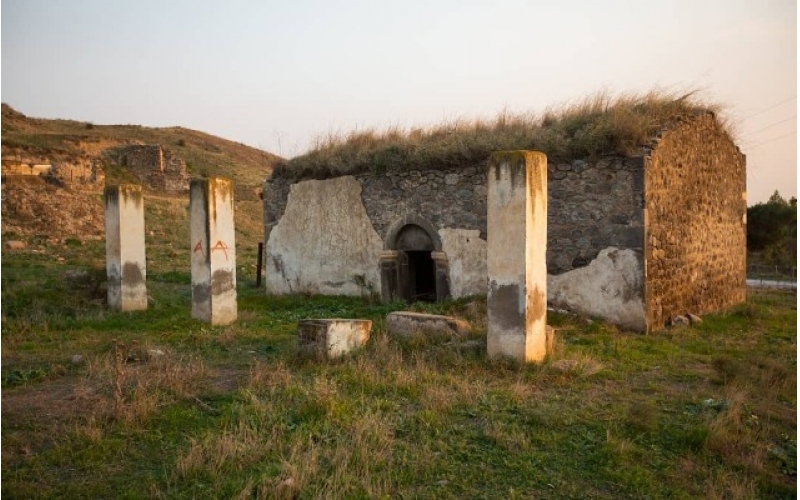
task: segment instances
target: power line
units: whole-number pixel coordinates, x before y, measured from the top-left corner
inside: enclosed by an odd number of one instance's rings
[[[760,142],[750,147],[754,148],[759,147],[765,144],[781,139],[791,136],[796,135],[797,131],[794,131],[787,134],[782,135],[765,141]]]
[[[798,97],[794,96],[784,100],[778,103],[761,110],[742,119],[742,122],[759,115],[765,112],[796,99]]]
[[[757,130],[753,132],[750,132],[750,135],[753,135],[765,130],[766,130],[780,124],[793,120],[797,118],[797,115],[795,115],[791,117],[783,120],[778,121]]]

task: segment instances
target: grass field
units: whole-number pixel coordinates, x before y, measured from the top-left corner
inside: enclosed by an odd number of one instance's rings
[[[191,319],[185,201],[148,200],[148,270],[149,310],[136,313],[109,312],[104,305],[103,241],[29,241],[28,249],[2,253],[2,494],[4,498],[468,498],[763,498],[796,498],[796,295],[772,292],[750,293],[747,305],[707,318],[700,325],[649,335],[626,333],[602,322],[551,313],[547,320],[558,329],[556,353],[540,367],[486,362],[484,350],[463,349],[443,338],[398,342],[385,336],[381,318],[402,304],[379,304],[370,298],[314,297],[268,297],[254,287],[254,248],[261,228],[238,228],[239,320],[232,326],[212,327]],[[360,317],[374,320],[373,335],[366,349],[342,361],[320,362],[297,357],[294,350],[296,321],[305,317]],[[477,299],[422,306],[420,310],[457,315],[473,323],[472,340],[485,337],[485,306]]]

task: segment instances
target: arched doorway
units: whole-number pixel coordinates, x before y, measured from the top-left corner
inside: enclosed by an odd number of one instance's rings
[[[409,216],[395,223],[390,230],[386,240],[381,262],[382,297],[386,301],[402,300],[410,303],[417,301],[438,301],[449,297],[449,282],[446,256],[441,250],[441,242],[432,225],[419,217]]]

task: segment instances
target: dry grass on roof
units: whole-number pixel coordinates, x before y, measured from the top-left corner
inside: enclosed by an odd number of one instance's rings
[[[379,173],[391,171],[439,169],[465,167],[483,163],[493,151],[526,149],[543,151],[553,161],[595,157],[613,154],[632,156],[640,155],[642,150],[661,129],[678,119],[703,112],[718,112],[720,107],[699,101],[693,92],[681,95],[655,89],[645,94],[615,96],[607,92],[600,92],[575,103],[549,109],[539,114],[523,114],[501,113],[492,121],[477,120],[448,122],[426,129],[419,128],[357,131],[346,135],[331,135],[317,140],[316,148],[303,155],[280,163],[274,169],[273,177],[291,179],[322,178],[368,171]]]

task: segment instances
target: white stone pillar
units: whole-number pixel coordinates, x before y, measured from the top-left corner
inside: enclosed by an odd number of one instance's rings
[[[190,227],[191,249],[192,301],[192,317],[209,322],[213,325],[223,325],[232,323],[237,317],[236,270],[233,184],[230,180],[219,178],[193,179],[190,183]]]
[[[487,204],[487,265],[489,285],[487,300],[488,323],[487,338],[487,352],[490,359],[507,357],[526,362],[540,362],[545,358],[547,351],[546,328],[546,307],[547,175],[547,159],[543,153],[528,151],[494,152],[489,161]]]
[[[146,267],[143,200],[141,185],[119,185],[105,187],[105,215],[107,271],[108,286],[107,297],[109,308],[122,311],[147,310]]]

